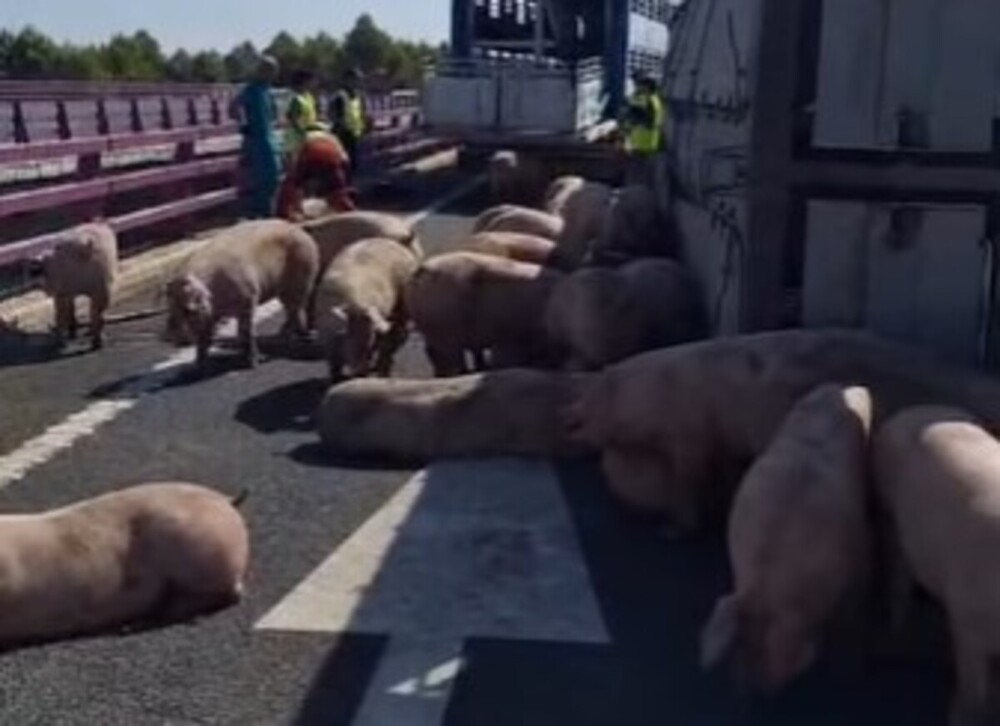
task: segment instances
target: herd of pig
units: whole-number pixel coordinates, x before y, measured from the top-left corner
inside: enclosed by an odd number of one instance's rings
[[[662,518],[676,537],[696,531],[720,513],[727,517],[733,591],[719,599],[700,637],[703,668],[729,664],[742,684],[767,692],[782,689],[811,667],[844,623],[870,619],[876,594],[889,596],[892,631],[901,628],[914,581],[939,600],[947,615],[955,658],[957,688],[951,724],[1000,724],[1000,695],[993,668],[1000,645],[1000,485],[1000,382],[855,330],[785,331],[711,339],[700,289],[677,260],[645,255],[662,250],[663,222],[653,196],[641,187],[614,189],[575,176],[552,181],[540,209],[501,204],[482,213],[461,250],[426,258],[411,226],[392,216],[358,211],[297,226],[278,221],[248,222],[231,228],[200,247],[167,286],[168,331],[174,340],[194,343],[204,366],[218,322],[235,317],[246,363],[256,363],[254,317],[257,306],[276,297],[286,309],[284,333],[318,341],[334,382],[316,413],[320,439],[331,454],[416,460],[507,455],[552,458],[598,455],[610,491],[627,506]],[[14,543],[2,566],[13,584],[0,590],[2,604],[26,590],[21,607],[0,606],[0,637],[60,635],[17,624],[47,622],[75,632],[95,627],[30,607],[46,587],[78,597],[90,598],[118,590],[114,621],[132,620],[142,608],[123,604],[129,594],[149,606],[165,593],[192,595],[170,605],[174,617],[237,598],[247,558],[247,534],[231,503],[212,493],[178,485],[129,490],[34,518],[7,518],[0,536]],[[57,330],[69,334],[75,326],[68,298],[85,293],[92,300],[94,345],[100,345],[116,255],[113,234],[88,226],[47,260],[47,287],[56,300]],[[17,547],[70,550],[115,563],[99,588],[70,566],[50,583],[34,583],[17,563]],[[436,377],[430,379],[390,378],[394,357],[412,327],[420,332]],[[198,496],[204,500],[197,522],[183,519]],[[214,585],[209,592],[185,589],[195,581]]]

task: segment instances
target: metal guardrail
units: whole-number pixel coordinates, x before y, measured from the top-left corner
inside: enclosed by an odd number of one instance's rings
[[[127,193],[150,191],[148,203],[116,215],[107,221],[122,232],[188,216],[232,203],[238,196],[239,140],[237,123],[228,116],[229,104],[238,88],[231,85],[35,82],[0,81],[0,171],[19,166],[64,162],[69,173],[60,171],[51,179],[37,179],[30,185],[0,185],[0,221],[6,225],[7,242],[0,236],[0,269],[23,263],[50,248],[62,231],[47,229],[45,215],[72,209],[81,217],[102,216],[107,205]],[[365,154],[370,166],[400,162],[435,143],[420,137],[419,98],[415,92],[397,92],[365,99],[375,126],[366,143]],[[20,227],[36,232],[35,237],[16,239]],[[153,194],[156,189],[170,190],[170,200]],[[112,162],[124,154],[125,164]]]

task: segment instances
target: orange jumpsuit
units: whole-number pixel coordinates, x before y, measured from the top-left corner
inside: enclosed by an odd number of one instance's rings
[[[331,209],[341,212],[356,210],[356,206],[350,195],[351,191],[348,180],[349,158],[336,137],[326,132],[313,131],[308,134],[297,155],[284,176],[277,198],[277,216],[286,219],[300,219],[303,212],[302,206],[306,188],[310,186],[316,188],[321,196],[325,196]]]

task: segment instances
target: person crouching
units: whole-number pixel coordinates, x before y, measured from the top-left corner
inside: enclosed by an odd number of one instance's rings
[[[325,198],[331,210],[341,212],[352,211],[357,208],[352,198],[348,178],[350,159],[336,136],[324,130],[311,130],[307,134],[296,155],[292,160],[284,177],[278,194],[277,216],[296,222],[304,217],[303,202],[306,193]]]

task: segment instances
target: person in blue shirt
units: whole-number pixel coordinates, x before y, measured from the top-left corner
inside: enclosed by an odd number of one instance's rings
[[[278,62],[270,56],[262,56],[259,62],[254,79],[243,88],[234,100],[234,105],[241,122],[243,166],[249,177],[247,186],[249,191],[247,213],[250,218],[267,218],[273,216],[274,201],[281,175],[280,148],[274,129],[277,113],[271,87],[279,72]]]

